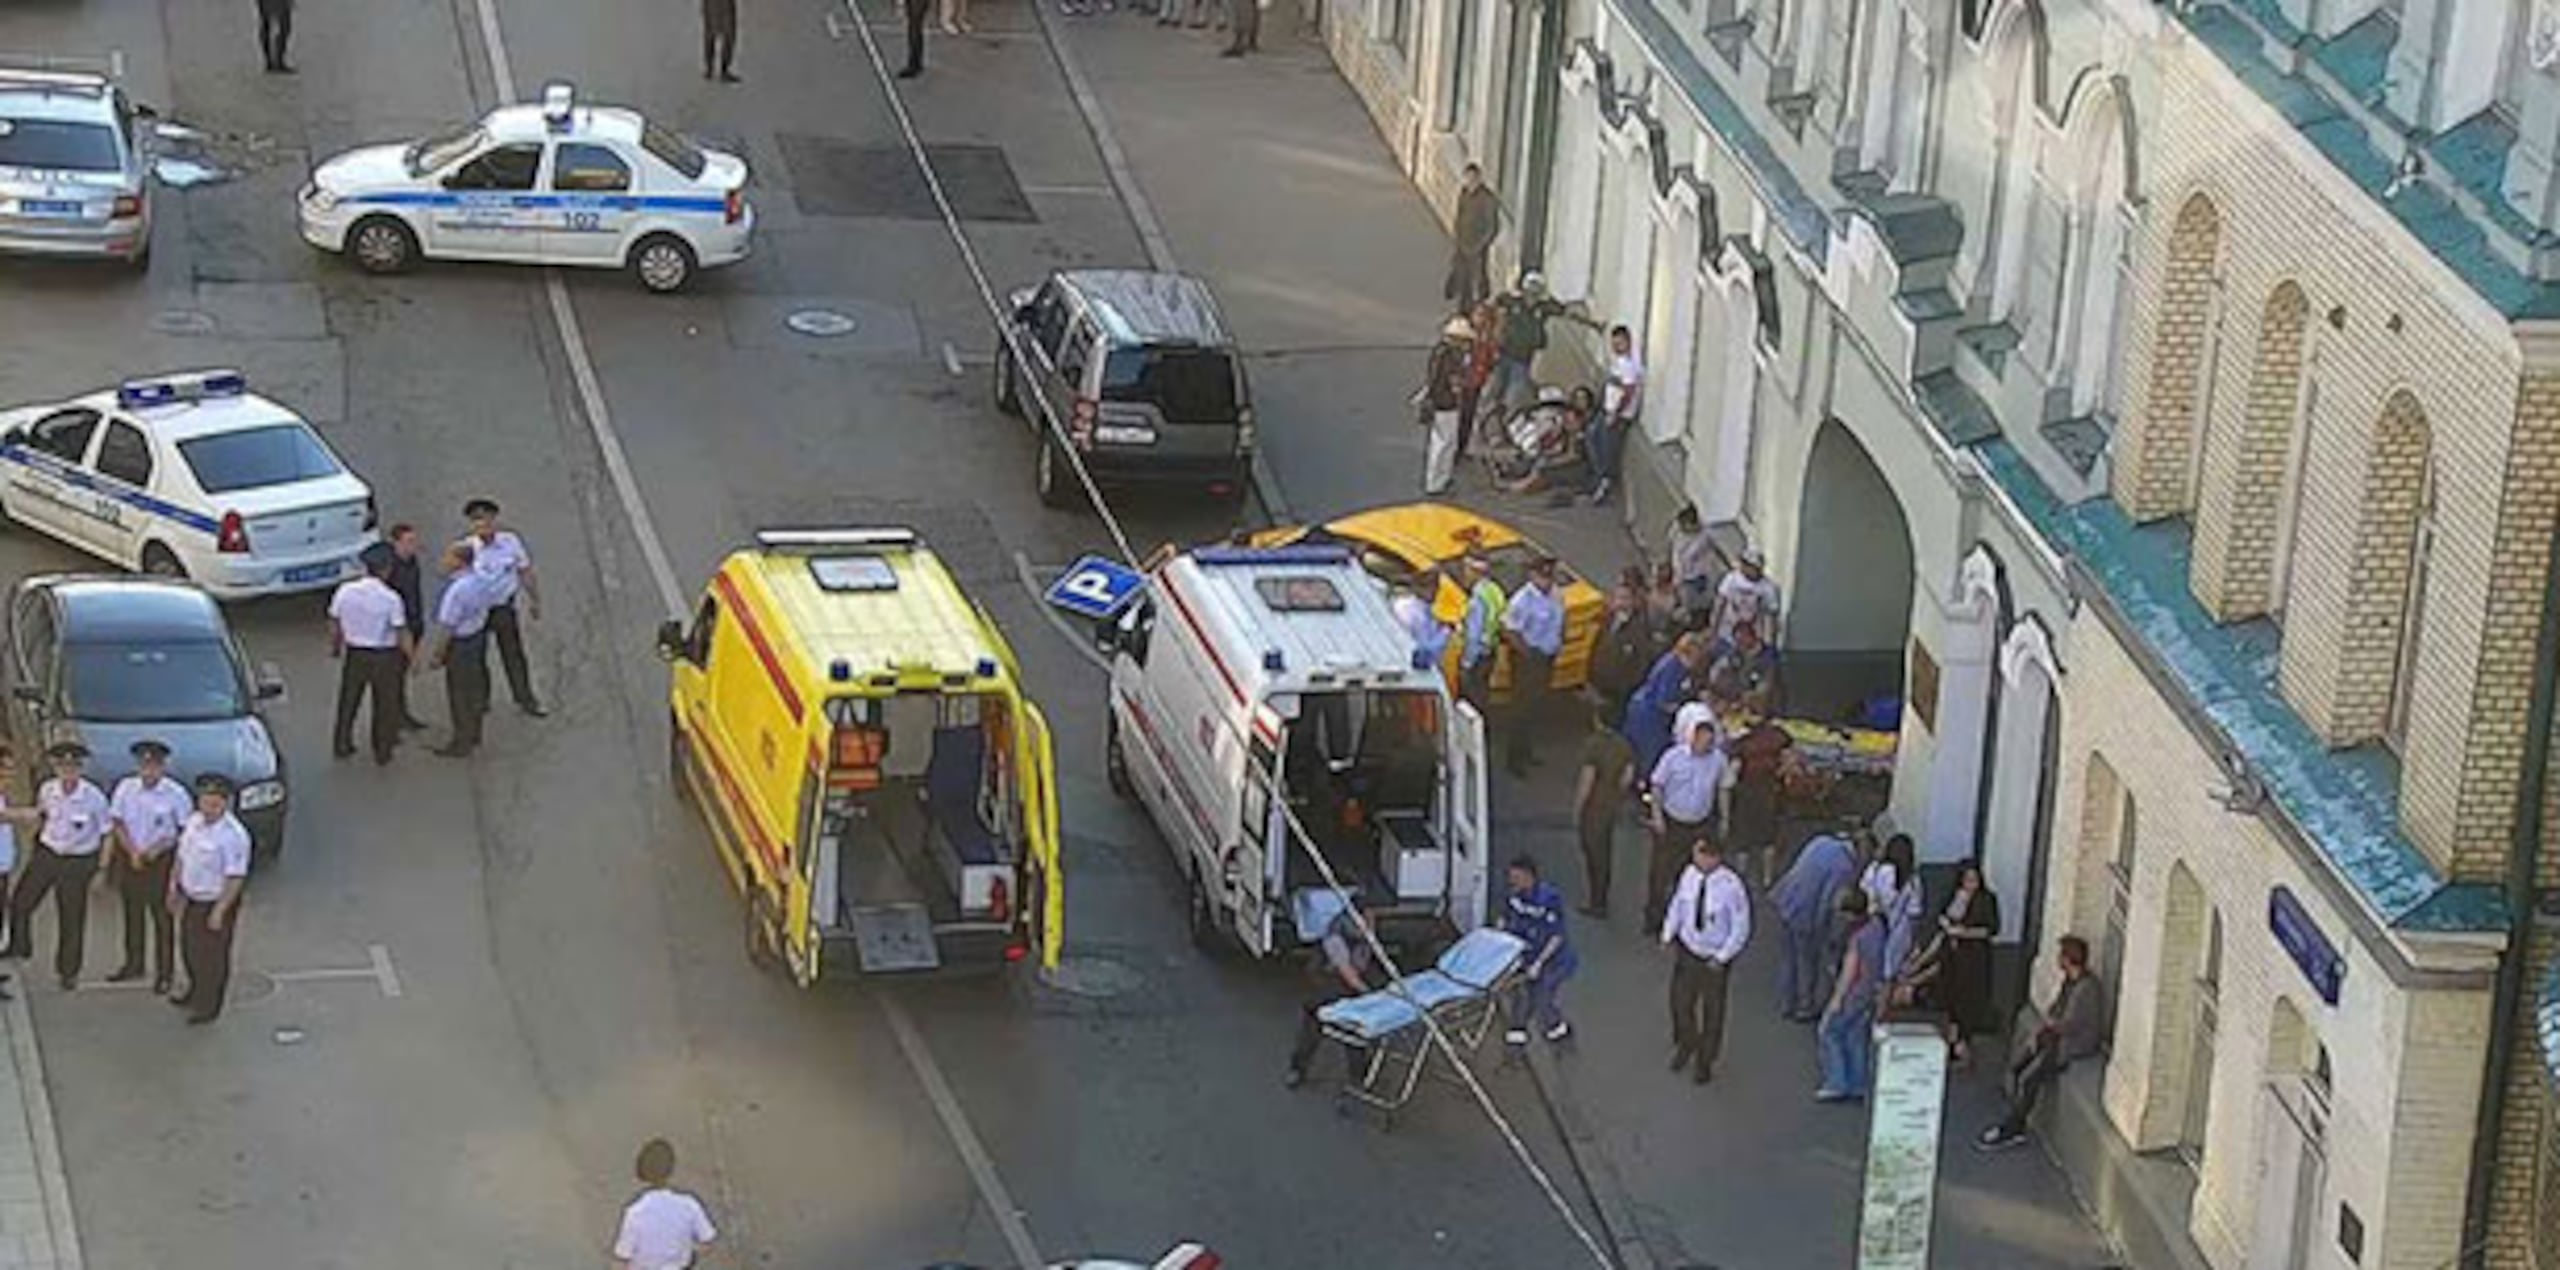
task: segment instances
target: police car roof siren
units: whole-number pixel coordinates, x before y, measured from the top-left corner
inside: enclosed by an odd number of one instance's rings
[[[202,399],[243,395],[248,390],[245,375],[236,369],[212,369],[166,375],[148,379],[129,380],[118,386],[118,404],[129,411]]]
[[[542,90],[541,113],[546,125],[554,132],[567,131],[571,124],[575,101],[574,85],[564,80],[555,80],[546,84]]]

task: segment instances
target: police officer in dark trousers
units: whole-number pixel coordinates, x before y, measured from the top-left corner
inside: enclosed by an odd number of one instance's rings
[[[703,31],[703,78],[726,83],[741,82],[731,70],[737,35],[737,0],[700,0]]]
[[[487,658],[499,584],[475,566],[476,553],[471,540],[450,546],[443,564],[449,579],[437,607],[436,624],[439,647],[429,660],[444,671],[452,732],[448,744],[433,751],[443,757],[465,758],[476,749],[492,693]]]
[[[155,739],[142,739],[129,747],[139,769],[118,783],[109,801],[113,843],[107,869],[123,904],[123,962],[107,979],[113,983],[139,978],[144,969],[146,934],[150,945],[154,992],[167,994],[174,975],[174,922],[166,903],[171,855],[182,827],[193,808],[193,800],[179,782],[166,776],[169,746]]]
[[[54,775],[38,789],[38,840],[12,899],[9,956],[22,958],[32,955],[30,920],[48,892],[54,893],[57,928],[56,970],[64,990],[74,989],[84,959],[89,890],[109,831],[110,809],[106,795],[82,775],[89,750],[78,742],[60,742],[45,751]]]
[[[473,548],[473,567],[495,584],[496,598],[486,623],[519,710],[535,718],[548,715],[533,692],[518,614],[520,596],[524,616],[541,621],[541,600],[529,554],[520,536],[500,525],[498,503],[482,497],[467,502],[464,512],[472,530],[468,538]]]
[[[250,865],[251,843],[244,825],[231,813],[232,783],[224,776],[207,773],[195,779],[195,809],[180,830],[165,898],[168,910],[178,916],[181,950],[188,977],[187,991],[171,998],[171,1005],[186,1011],[188,1024],[208,1024],[220,1015],[226,996],[240,903]]]
[[[401,598],[405,628],[413,644],[406,661],[413,667],[417,652],[415,644],[424,639],[431,615],[424,602],[422,567],[417,529],[409,523],[399,523],[392,526],[385,539],[392,549],[391,563],[384,580]],[[415,715],[413,706],[407,699],[404,678],[401,727],[405,731],[423,731],[428,725]]]
[[[1240,57],[1258,50],[1258,35],[1260,18],[1260,0],[1228,0],[1229,25],[1232,37],[1229,46],[1220,53],[1222,57]]]
[[[366,548],[360,557],[367,576],[340,584],[329,603],[331,653],[343,661],[334,714],[333,754],[343,759],[356,753],[351,730],[364,697],[371,696],[370,746],[376,764],[390,763],[406,713],[403,674],[414,654],[413,636],[406,626],[404,601],[387,581],[395,558],[392,547],[378,542]]]
[[[292,32],[293,0],[257,0],[260,44],[264,58],[264,71],[273,74],[293,74],[294,69],[287,60],[287,48]]]
[[[912,79],[922,75],[925,63],[925,24],[932,0],[904,0],[904,13],[907,53],[906,63],[897,73],[897,78]]]

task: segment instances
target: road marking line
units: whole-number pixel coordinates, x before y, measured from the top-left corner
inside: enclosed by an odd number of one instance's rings
[[[904,1007],[894,996],[884,993],[877,998],[902,1051],[918,1076],[1015,1259],[1023,1270],[1043,1270],[1045,1263],[1034,1245],[1021,1210],[1015,1204],[938,1065]]]
[[[1017,187],[1023,194],[1037,196],[1081,196],[1114,197],[1118,192],[1108,185],[1076,184],[1021,184]]]
[[[589,430],[600,451],[667,614],[680,621],[688,614],[684,595],[610,417],[602,388],[562,277],[556,268],[545,268],[544,290]],[[1022,1270],[1043,1270],[1046,1264],[1029,1237],[1029,1231],[928,1046],[898,1002],[881,1000],[909,1065],[926,1090],[945,1129]],[[473,0],[498,94],[512,101],[514,80],[497,19],[495,0]],[[706,1103],[704,1112],[724,1193],[731,1174],[721,1149],[722,1127],[716,1110]],[[879,64],[876,45],[865,28],[860,31],[877,70]],[[734,1215],[743,1213],[733,1194],[724,1194],[725,1207]]]
[[[1107,676],[1111,670],[1111,665],[1092,644],[1090,638],[1081,636],[1062,614],[1046,600],[1045,591],[1032,564],[1024,553],[1016,551],[1013,555],[1018,578],[1040,613],[1074,650]]]
[[[385,998],[398,999],[404,995],[402,984],[392,964],[386,947],[378,944],[368,945],[369,955]]]
[[[961,355],[955,345],[949,341],[944,341],[941,346],[941,357],[948,374],[957,378],[964,373]]]

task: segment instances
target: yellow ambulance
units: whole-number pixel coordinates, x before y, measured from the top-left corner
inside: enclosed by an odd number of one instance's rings
[[[724,868],[744,896],[748,955],[810,985],[820,978],[988,968],[1031,958],[1054,968],[1062,939],[1063,893],[1052,747],[1044,716],[1023,692],[1014,655],[992,621],[909,529],[802,529],[762,531],[714,572],[689,623],[669,621],[658,631],[658,650],[670,667],[670,775],[680,795],[700,808]]]

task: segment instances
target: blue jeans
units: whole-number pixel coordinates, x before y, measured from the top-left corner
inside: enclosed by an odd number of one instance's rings
[[[1505,355],[1497,359],[1482,390],[1480,401],[1496,404],[1503,413],[1509,413],[1526,404],[1533,393],[1531,359],[1516,358]]]
[[[1784,925],[1784,949],[1778,968],[1778,998],[1782,1013],[1791,1017],[1815,1014],[1820,1009],[1825,985],[1825,955],[1829,942],[1827,923],[1817,920],[1802,926]]]
[[[1590,480],[1588,488],[1595,491],[1605,482],[1614,482],[1626,433],[1632,422],[1602,418],[1593,421],[1584,436],[1584,452]]]
[[[1819,1029],[1819,1059],[1823,1089],[1858,1097],[1865,1097],[1870,1077],[1872,1005],[1853,1010],[1825,1013]]]

